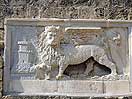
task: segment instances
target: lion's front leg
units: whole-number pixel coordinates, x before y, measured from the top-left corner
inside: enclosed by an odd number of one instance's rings
[[[67,61],[65,56],[63,55],[61,57],[60,55],[59,66],[58,76],[57,74],[56,79],[60,79],[62,77],[64,72],[68,65],[67,66]]]
[[[111,69],[111,74],[109,75],[117,75],[116,66],[113,62],[108,59],[107,55],[103,55],[105,56],[100,57],[99,63],[101,63],[101,64],[106,66]]]
[[[62,77],[64,72],[68,65],[60,65],[59,68],[59,72],[57,76],[56,77],[57,80],[61,78]]]

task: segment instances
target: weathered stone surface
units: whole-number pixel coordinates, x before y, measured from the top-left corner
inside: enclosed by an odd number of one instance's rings
[[[121,94],[125,94],[126,92],[126,94],[130,92],[130,85],[129,81],[124,81],[126,80],[122,81],[121,80],[119,81],[104,81],[104,87],[105,85],[104,89],[105,87],[104,91],[105,93],[113,95],[111,94],[118,94],[116,93]]]
[[[130,92],[132,92],[132,81],[130,81]]]
[[[1,79],[0,81],[0,99],[2,97],[3,85],[3,83]]]
[[[3,30],[4,26],[4,19],[0,19],[0,28],[2,28]]]
[[[91,82],[93,81],[61,81],[59,82],[58,83],[58,92],[61,93],[69,93],[73,94],[80,93],[95,94],[103,94],[103,82],[101,81],[97,82],[99,81],[95,82],[97,81],[93,82],[95,81]]]
[[[2,18],[9,17],[30,17],[34,18],[39,17],[46,17],[51,18],[49,17],[64,18],[94,18],[113,19],[128,19],[128,15],[131,11],[130,12],[132,3],[129,0],[125,1],[106,0],[99,1],[95,0],[65,0],[50,0],[52,1],[44,0],[46,1],[40,0],[35,1],[31,0],[25,1],[6,0],[0,4],[0,9],[1,13],[0,16],[4,17]],[[87,15],[86,13],[87,11]]]
[[[18,80],[14,80],[10,82],[10,87],[9,91],[14,92],[19,92],[24,94],[22,95],[26,94],[24,95],[30,95],[28,94],[33,95],[41,95],[45,94],[45,95],[49,93],[49,94],[52,93],[56,93],[58,89],[58,86],[57,81],[50,81],[36,80],[21,80],[23,81]]]
[[[61,96],[3,96],[3,98],[1,99],[131,99],[132,97],[128,96],[120,97],[116,96],[118,97],[105,97],[107,98],[103,97],[75,97]]]
[[[0,57],[0,69],[2,69],[3,65],[3,59],[1,55]]]
[[[97,81],[89,82],[91,81],[41,81],[43,80],[39,81],[32,80],[28,81],[24,80],[20,81],[18,80],[14,80],[10,83],[10,87],[9,91],[11,90],[13,92],[20,92],[24,94],[22,95],[29,95],[27,94],[34,95],[44,95],[49,94],[47,95],[52,95],[52,93],[59,95],[69,95],[67,94],[72,95],[74,96],[78,94],[77,93],[87,94],[88,97],[88,94],[87,93],[95,95],[93,94],[103,94],[103,82],[99,81],[95,82]]]
[[[46,81],[40,80],[42,81],[28,80],[24,80],[18,81],[19,80],[14,80],[10,83],[10,87],[9,91],[14,92],[14,96],[16,91],[17,92],[21,93],[18,95],[30,95],[34,96],[41,95],[59,95],[73,97],[80,97],[78,96],[85,97],[102,97],[100,96],[107,97],[113,97],[111,96],[118,97],[124,95],[126,96],[131,94],[129,90],[129,81],[103,81],[73,81]]]
[[[0,69],[0,81],[2,81],[3,73],[3,69]]]
[[[1,79],[0,81],[0,90],[1,92],[3,88],[2,84],[3,86],[3,83]]]

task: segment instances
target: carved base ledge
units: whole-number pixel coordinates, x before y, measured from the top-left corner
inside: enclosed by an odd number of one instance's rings
[[[19,96],[28,95],[33,95],[54,96],[58,95],[62,96],[85,97],[93,97],[91,96],[100,97],[118,96],[123,96],[123,95],[127,96],[132,94],[132,93],[129,88],[131,83],[132,83],[131,81],[126,80],[108,81],[86,81],[88,80],[82,81],[77,80],[63,81],[53,81],[35,80],[21,80],[23,81],[18,80],[14,80],[10,82],[10,88],[6,94],[6,95],[10,94],[11,95],[21,95]]]

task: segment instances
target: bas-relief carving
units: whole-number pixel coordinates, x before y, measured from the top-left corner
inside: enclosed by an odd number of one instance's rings
[[[18,59],[16,65],[12,67],[12,73],[29,73],[34,72],[34,69],[32,68],[33,66],[34,56],[33,58],[34,54],[33,56],[33,50],[31,48],[31,42],[24,40],[22,41],[18,41],[17,43],[18,47],[18,51],[14,53],[18,55]]]
[[[33,58],[33,50],[31,48],[31,43],[28,41],[24,40],[22,41],[18,41],[18,48],[19,46],[18,55],[18,62],[16,68],[16,72],[21,73],[28,73],[33,72],[32,68],[31,68],[33,64],[32,64],[34,59]]]
[[[82,63],[88,59],[92,57],[95,59],[93,60],[99,63],[99,64],[104,65],[109,68],[111,69],[111,74],[107,76],[102,77],[104,78],[115,77],[115,75],[120,74],[125,75],[125,65],[127,60],[122,60],[125,55],[126,57],[126,49],[125,50],[122,50],[122,48],[126,48],[127,45],[126,42],[126,37],[124,37],[126,30],[124,29],[118,28],[120,29],[115,28],[109,29],[103,29],[103,31],[100,35],[90,36],[88,40],[85,39],[85,36],[74,36],[73,39],[72,40],[72,35],[69,40],[68,35],[64,29],[65,28],[63,28],[59,26],[46,26],[45,29],[45,31],[41,33],[40,34],[38,37],[38,44],[37,49],[39,57],[39,62],[36,66],[36,73],[37,73],[36,77],[40,79],[48,79],[52,78],[50,77],[52,70],[58,66],[59,66],[59,70],[57,75],[56,78],[59,79],[63,74],[66,69],[69,65],[73,65]],[[94,65],[92,64],[95,62],[91,61],[93,62],[86,62],[85,65],[87,66],[85,70],[85,74],[87,75],[92,70]],[[91,37],[95,37],[91,39],[94,41],[92,42],[86,42],[86,41],[90,41]],[[90,35],[88,33],[86,37]],[[120,50],[122,52],[119,52],[119,48]],[[81,39],[79,38],[77,37],[81,37]]]
[[[38,31],[37,28],[33,27],[34,28],[28,27],[15,27],[14,29],[13,27],[12,34],[12,39],[13,39],[11,43],[12,43],[12,52],[11,50],[12,56],[11,56],[12,61],[11,70],[11,74],[17,74],[15,75],[20,74],[20,76],[24,74],[25,75],[30,74],[34,74],[35,70],[34,66],[35,66],[37,59],[37,54],[35,49],[36,43],[35,45],[36,41],[36,36],[35,32],[36,33],[35,31]],[[41,31],[41,29],[38,30]]]
[[[12,69],[12,73],[22,74],[33,73],[34,73],[36,68],[36,78],[43,79],[55,79],[55,75],[59,74],[58,73],[58,67],[60,68],[59,72],[61,76],[67,71],[68,75],[67,76],[65,75],[62,79],[103,79],[118,79],[123,78],[124,80],[126,74],[127,54],[127,28],[85,28],[80,28],[74,29],[74,27],[68,28],[63,28],[59,26],[46,26],[44,32],[42,32],[44,28],[35,28],[33,29],[37,29],[37,35],[36,39],[31,40],[31,37],[35,37],[35,33],[28,39],[24,35],[25,38],[16,40],[17,50],[17,61],[15,65]],[[117,77],[107,74],[114,73],[110,71],[113,71],[119,75],[115,76]],[[115,67],[108,65],[108,61],[115,65]],[[61,62],[65,63],[64,67],[60,67]],[[103,57],[105,57],[103,62],[101,62],[101,57],[103,60]],[[36,49],[35,50],[32,46],[36,47]],[[20,44],[22,43],[21,42],[27,42],[25,43]],[[77,54],[76,51],[80,51]],[[36,60],[36,57],[38,57],[38,60]],[[106,60],[107,64],[104,64]],[[37,49],[37,53],[35,52]],[[100,78],[100,76],[104,77]],[[90,59],[93,58],[92,60]],[[112,69],[115,68],[117,69]]]
[[[117,24],[110,23],[109,27],[102,27],[106,24],[100,25],[103,23],[97,25],[98,27],[93,27],[97,22],[91,25],[83,24],[82,23],[76,24],[70,20],[70,22],[62,24],[52,22],[54,25],[52,27],[52,23],[43,21],[38,24],[32,24],[27,24],[27,21],[22,22],[22,25],[18,23],[18,25],[10,25],[11,28],[7,27],[8,33],[7,41],[8,41],[6,48],[7,55],[6,57],[7,61],[4,63],[8,64],[5,68],[5,75],[6,79],[4,81],[4,92],[8,94],[27,95],[52,95],[57,94],[73,96],[74,95],[83,96],[88,95],[86,96],[104,95],[108,94],[113,95],[124,94],[124,93],[128,94],[130,91],[130,80],[126,74],[131,72],[126,72],[128,55],[130,51],[128,53],[128,39],[127,37],[129,32],[127,27],[118,28],[118,24],[115,22]],[[46,79],[50,79],[49,81],[45,81]],[[114,88],[109,87],[108,84],[113,87]],[[125,25],[119,25],[120,27]],[[57,82],[56,79],[60,79]],[[36,20],[36,22],[38,23],[38,20]],[[38,81],[37,79],[42,80]],[[8,54],[8,50],[10,51]],[[128,67],[130,68],[130,64]],[[122,89],[125,88],[126,90]]]

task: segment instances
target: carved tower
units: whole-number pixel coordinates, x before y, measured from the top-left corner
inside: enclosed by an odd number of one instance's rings
[[[31,47],[31,43],[28,41],[24,40],[22,41],[18,41],[18,48],[19,46],[18,55],[18,59],[17,70],[16,71],[20,73],[29,73],[30,72],[30,68],[32,65],[32,58],[33,58],[32,54],[33,54]]]

